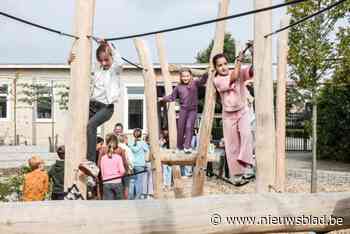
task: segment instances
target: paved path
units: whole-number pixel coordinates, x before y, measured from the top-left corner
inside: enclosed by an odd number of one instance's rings
[[[33,146],[0,146],[0,169],[9,168],[16,168],[26,164],[28,159],[33,155],[39,155],[45,162],[47,166],[52,165],[57,158],[56,153],[49,153],[47,147]],[[312,153],[300,153],[288,152],[287,155],[287,165],[288,169],[310,169],[311,167]],[[350,164],[341,162],[320,160],[319,159],[317,167],[319,170],[334,171],[339,171],[350,172]]]

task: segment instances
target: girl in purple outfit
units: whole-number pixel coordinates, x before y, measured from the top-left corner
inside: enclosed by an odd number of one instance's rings
[[[196,79],[193,79],[192,71],[187,68],[182,68],[180,71],[180,83],[176,86],[171,95],[161,98],[161,101],[168,102],[172,102],[179,98],[180,106],[180,110],[179,117],[177,125],[177,146],[178,150],[183,150],[187,153],[191,153],[191,143],[194,126],[197,117],[198,103],[198,89],[200,86],[205,84],[208,78],[208,75],[204,75],[200,78]]]

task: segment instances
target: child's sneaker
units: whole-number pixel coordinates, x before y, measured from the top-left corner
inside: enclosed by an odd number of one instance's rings
[[[238,187],[241,186],[245,185],[249,183],[249,180],[245,179],[243,175],[235,175],[233,178],[233,184]]]
[[[184,151],[186,154],[191,154],[192,153],[192,149],[190,148],[186,149],[188,148],[185,148]]]
[[[86,182],[88,187],[91,187],[92,188],[96,186],[96,182],[94,178],[91,176],[87,176]]]
[[[255,172],[253,166],[249,166],[248,169],[247,167],[243,176],[244,179],[249,180],[255,178]]]
[[[79,166],[79,170],[81,170],[85,175],[90,176],[95,178],[97,177],[99,173],[99,169],[95,163],[91,161],[84,161],[86,162],[82,162]]]

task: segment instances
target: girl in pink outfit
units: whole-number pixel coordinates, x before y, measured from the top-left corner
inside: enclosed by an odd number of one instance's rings
[[[214,79],[214,84],[220,95],[222,106],[222,110],[223,130],[225,142],[225,146],[230,174],[234,179],[234,183],[238,186],[243,185],[249,182],[247,177],[244,175],[247,169],[253,167],[252,142],[252,138],[250,126],[250,119],[246,99],[246,94],[245,81],[253,77],[253,70],[251,66],[241,68],[241,62],[243,54],[242,51],[237,59],[235,67],[233,71],[230,71],[228,67],[228,58],[223,54],[217,54],[213,59],[213,64],[216,71],[216,75]]]
[[[123,187],[121,178],[117,177],[121,177],[125,174],[125,170],[122,157],[121,155],[115,153],[118,148],[118,140],[116,136],[112,135],[110,140],[107,146],[109,151],[102,157],[100,162],[101,172],[103,183],[103,200],[119,200],[123,199]]]

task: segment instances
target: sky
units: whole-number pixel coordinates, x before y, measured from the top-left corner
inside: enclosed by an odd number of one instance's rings
[[[96,0],[94,24],[94,35],[103,38],[122,36],[137,33],[141,33],[212,19],[217,17],[219,0],[107,0]],[[0,15],[0,64],[32,64],[65,63],[74,39],[65,37],[13,21]],[[75,8],[75,0],[63,0],[57,1],[49,0],[1,0],[0,11],[64,32],[74,34],[73,23]],[[203,26],[164,34],[168,63],[194,63],[196,54],[201,50],[207,47],[210,41],[214,37],[215,23]],[[227,25],[227,31],[232,33],[233,37],[242,44],[253,37],[254,31],[253,16],[246,16],[241,18],[230,20]],[[132,39],[115,42],[119,49],[122,56],[138,63],[138,58]],[[254,9],[254,0],[231,0],[229,14],[234,14]],[[281,17],[285,14],[286,8],[281,8],[273,11],[273,30],[279,28]],[[152,54],[152,62],[158,62],[154,36],[145,37]],[[275,58],[276,38],[273,38],[273,53]],[[273,4],[279,4],[284,0],[272,0]]]

